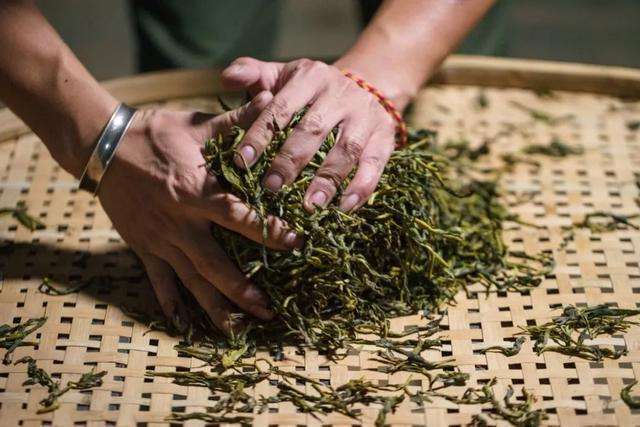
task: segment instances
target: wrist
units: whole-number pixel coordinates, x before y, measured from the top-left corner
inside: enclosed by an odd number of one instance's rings
[[[347,54],[335,62],[333,65],[342,70],[350,71],[361,77],[377,89],[388,99],[392,102],[398,111],[402,112],[416,95],[419,89],[419,85],[411,83],[410,79],[402,78],[401,74],[395,70],[375,64]]]
[[[31,101],[36,108],[29,107],[24,115],[30,127],[38,134],[60,166],[75,177],[80,177],[101,132],[118,105],[118,101],[97,82],[77,60],[65,45],[48,53],[42,53],[37,69],[42,70],[39,76],[23,83]]]
[[[118,101],[107,94],[96,98],[88,106],[88,110],[81,113],[69,112],[66,126],[60,127],[67,130],[58,138],[57,148],[52,151],[53,156],[62,168],[77,178],[81,176],[99,137],[118,105]]]

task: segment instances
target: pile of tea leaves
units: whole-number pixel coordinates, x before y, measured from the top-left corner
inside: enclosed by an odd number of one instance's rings
[[[487,291],[521,291],[537,286],[550,263],[548,258],[507,250],[501,233],[505,222],[518,220],[499,201],[496,181],[474,173],[473,165],[457,153],[454,161],[436,146],[436,133],[425,130],[411,132],[409,145],[393,153],[377,188],[366,204],[354,212],[344,212],[334,205],[308,213],[302,204],[305,191],[325,155],[335,142],[335,132],[330,134],[317,154],[293,184],[274,194],[262,187],[261,180],[278,150],[299,119],[299,114],[286,129],[278,130],[271,144],[256,165],[247,170],[234,166],[236,147],[243,137],[243,131],[237,128],[229,138],[219,137],[206,142],[203,152],[208,170],[217,176],[221,184],[257,210],[262,219],[270,213],[284,219],[305,241],[304,248],[290,252],[271,250],[223,228],[214,226],[213,233],[241,269],[270,296],[277,320],[273,323],[257,327],[262,337],[266,331],[277,331],[277,336],[303,342],[329,354],[343,347],[346,342],[355,338],[359,330],[371,329],[380,330],[386,319],[426,311],[434,312],[453,300],[458,292],[474,284],[483,284]]]

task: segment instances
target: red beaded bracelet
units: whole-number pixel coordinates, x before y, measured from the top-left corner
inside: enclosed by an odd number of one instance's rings
[[[350,70],[342,70],[343,74],[347,77],[351,79],[362,88],[375,96],[386,111],[392,116],[396,123],[396,143],[398,147],[402,147],[407,144],[408,138],[408,132],[406,124],[402,116],[391,101],[388,99],[379,91],[373,86],[363,79],[355,75]]]

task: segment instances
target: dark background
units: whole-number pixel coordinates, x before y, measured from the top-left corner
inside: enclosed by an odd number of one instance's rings
[[[640,67],[640,0],[510,0],[509,32],[510,48],[508,55],[512,57],[532,58]],[[137,73],[134,59],[135,45],[126,0],[38,0],[38,4],[54,26],[83,62],[99,80]],[[359,18],[355,0],[279,0],[281,4],[282,26],[279,32],[276,53],[277,58],[310,57],[336,57],[354,41],[359,31]]]

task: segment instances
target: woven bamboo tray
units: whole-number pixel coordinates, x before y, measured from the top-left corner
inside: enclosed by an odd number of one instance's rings
[[[627,334],[604,339],[600,343],[629,347],[628,356],[598,364],[549,352],[537,357],[528,340],[520,353],[513,357],[478,352],[487,345],[503,344],[519,330],[517,326],[550,320],[559,305],[613,303],[625,308],[640,307],[640,232],[627,227],[599,235],[581,229],[565,250],[558,250],[563,234],[561,227],[582,220],[585,213],[598,210],[624,214],[637,214],[640,172],[640,132],[627,128],[627,122],[640,119],[640,102],[617,97],[640,97],[640,71],[615,68],[453,56],[430,86],[420,92],[410,119],[414,125],[438,129],[442,140],[465,137],[477,145],[512,125],[519,130],[493,144],[494,153],[513,151],[527,142],[548,143],[554,136],[585,149],[584,155],[561,160],[540,158],[541,168],[520,165],[502,181],[513,211],[545,229],[518,227],[505,232],[509,246],[532,253],[551,251],[557,264],[555,272],[528,294],[474,292],[460,295],[446,317],[445,347],[428,355],[433,360],[454,357],[461,370],[470,374],[473,387],[497,376],[496,395],[501,397],[511,383],[518,393],[523,386],[539,398],[535,406],[547,410],[549,425],[640,425],[640,412],[630,410],[620,399],[620,389],[640,376],[640,328],[634,326]],[[84,393],[72,391],[62,397],[60,409],[50,414],[36,415],[39,400],[46,395],[41,386],[23,387],[27,365],[0,366],[0,425],[47,426],[166,425],[165,417],[172,411],[193,412],[212,405],[208,389],[173,385],[165,378],[144,378],[145,370],[168,371],[202,366],[200,361],[178,356],[173,347],[177,340],[157,331],[146,333],[147,327],[124,314],[125,309],[144,309],[157,304],[141,267],[120,239],[97,201],[76,189],[77,183],[56,165],[41,142],[7,111],[0,111],[0,207],[13,206],[22,199],[47,227],[31,233],[8,218],[0,218],[0,238],[13,244],[0,251],[0,323],[12,324],[46,315],[49,321],[32,337],[39,343],[37,349],[22,347],[15,352],[14,360],[30,354],[44,369],[66,382],[95,367],[108,371],[103,386]],[[172,108],[217,109],[211,95],[219,91],[213,71],[184,71],[148,75],[107,82],[106,86],[119,98],[138,105],[151,104]],[[352,352],[341,362],[330,362],[313,351],[300,353],[288,348],[283,367],[337,386],[351,379],[365,377],[374,381],[400,382],[405,374],[390,375],[365,370],[375,366],[368,351]],[[387,420],[392,425],[465,425],[482,407],[458,406],[441,399],[419,409],[406,400]],[[360,423],[340,415],[329,415],[317,420],[283,403],[254,418],[257,426],[328,425],[371,425],[378,408],[363,408]],[[117,279],[111,288],[94,287],[66,296],[48,296],[37,291],[42,277],[52,275],[61,282],[87,279],[105,273]],[[553,126],[533,121],[527,113],[513,106],[513,101],[560,116],[572,114],[574,118]],[[399,330],[420,323],[419,315],[393,320],[392,327]],[[488,108],[479,109],[475,100],[481,91],[488,100]],[[275,387],[263,382],[256,391],[260,394],[275,393]],[[531,89],[556,91],[553,98],[537,96]]]

